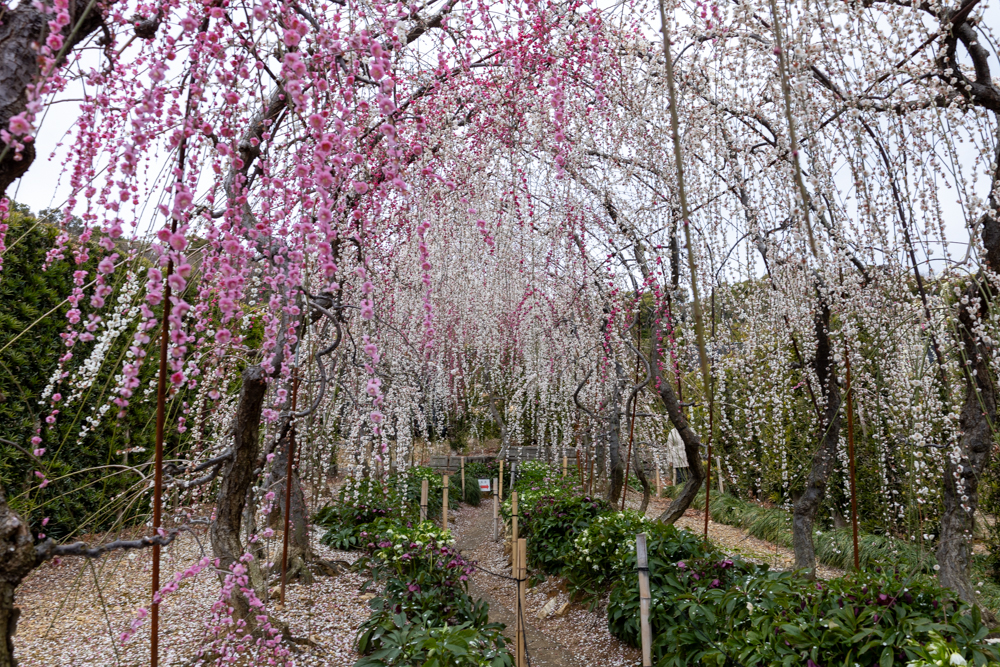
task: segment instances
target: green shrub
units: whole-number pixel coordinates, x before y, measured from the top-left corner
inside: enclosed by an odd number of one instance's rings
[[[598,515],[611,509],[605,500],[559,493],[537,497],[518,508],[521,516],[519,527],[521,535],[530,539],[531,548],[528,552],[529,566],[551,574],[560,574],[574,547],[574,541]]]
[[[378,620],[377,625],[367,631],[359,645],[359,651],[365,654],[370,644],[380,647],[355,663],[355,667],[408,667],[419,665],[426,667],[509,667],[513,664],[500,628],[493,624],[477,627],[470,622],[452,626],[433,626],[424,619],[415,620],[402,614],[384,616],[379,608],[369,621]]]
[[[766,568],[708,554],[672,565],[650,562],[653,650],[656,667],[709,664],[721,667],[791,665],[806,667],[850,665],[902,665],[927,657],[939,637],[948,637],[949,646],[970,664],[981,665],[997,659],[996,649],[984,642],[987,632],[978,612],[953,599],[952,594],[925,576],[875,572],[859,573],[825,582],[808,581],[791,572],[771,573]],[[610,632],[632,645],[638,645],[638,576],[631,571],[612,592],[608,610]]]
[[[576,538],[562,571],[570,590],[579,597],[585,599],[595,599],[601,595],[618,579],[625,574],[630,550],[634,548],[635,535],[649,530],[654,523],[630,509],[623,512],[599,514]]]
[[[384,481],[369,478],[355,479],[351,478],[346,481],[339,491],[337,501],[319,511],[315,516],[313,522],[328,529],[321,539],[322,543],[337,549],[350,550],[362,546],[362,533],[370,524],[380,519],[393,519],[398,522],[415,521],[417,516],[413,511],[412,507],[404,502],[405,494],[400,492],[400,480]]]
[[[477,507],[481,504],[482,498],[482,493],[480,489],[477,478],[469,479],[468,474],[466,476],[466,483],[465,494],[463,498],[463,502],[473,507]]]

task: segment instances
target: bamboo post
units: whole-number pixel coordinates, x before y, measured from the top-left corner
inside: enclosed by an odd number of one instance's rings
[[[515,667],[527,667],[526,652],[525,621],[524,617],[526,605],[525,601],[526,581],[526,541],[523,537],[516,541],[514,550],[516,566],[517,592],[515,606],[516,617],[515,621],[516,631],[515,643],[516,647],[515,656]]]
[[[511,519],[512,535],[512,544],[516,544],[518,539],[518,495],[517,491],[513,491],[511,495],[512,515]]]
[[[676,486],[677,482],[677,470],[675,465],[671,463],[671,484],[675,486]]]
[[[659,466],[657,463],[656,470],[656,493],[658,498],[662,496],[662,492],[661,475]]]
[[[466,493],[465,480],[465,458],[463,455],[460,460],[461,474],[462,502],[465,502]]]
[[[492,492],[493,500],[493,540],[495,543],[498,539],[498,505],[499,507],[498,498],[498,478],[493,478]]]
[[[566,477],[568,472],[568,458],[565,454],[563,457],[562,468],[562,477]]]
[[[499,468],[499,477],[498,498],[500,502],[502,502],[503,496],[503,486],[504,474],[503,476],[504,459],[501,458]]]
[[[428,478],[423,478],[421,484],[420,516],[421,522],[427,520],[428,486]]]
[[[448,527],[448,510],[449,488],[449,475],[443,475],[443,495],[442,502],[443,500],[442,515],[442,526],[446,531]]]
[[[724,494],[725,490],[723,477],[721,465],[721,456],[716,455],[716,460],[717,468],[718,488],[720,494]]]
[[[642,659],[642,667],[651,667],[652,663],[651,656],[651,630],[649,622],[650,599],[649,573],[647,556],[646,533],[641,533],[636,536],[636,550],[638,577],[640,594],[640,620]]]

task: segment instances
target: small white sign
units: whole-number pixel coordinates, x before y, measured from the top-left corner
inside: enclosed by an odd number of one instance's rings
[[[479,487],[482,492],[491,492],[491,481],[488,479],[479,479]]]

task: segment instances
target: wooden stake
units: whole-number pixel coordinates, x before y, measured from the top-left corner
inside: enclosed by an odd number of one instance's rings
[[[465,458],[463,455],[460,460],[461,470],[461,480],[462,496],[461,501],[464,502],[466,497],[465,476]]]
[[[428,488],[428,478],[423,478],[421,484],[420,518],[421,522],[428,520],[427,519]]]
[[[656,469],[656,488],[657,498],[662,497],[662,492],[661,475],[658,463]]]
[[[651,630],[649,622],[650,602],[650,593],[646,538],[646,533],[641,533],[636,536],[636,551],[640,598],[640,620],[642,659],[643,667],[652,667],[651,652]]]
[[[515,621],[516,629],[516,667],[527,667],[526,652],[525,622],[526,604],[525,598],[527,573],[526,560],[526,540],[522,538],[517,540],[515,544],[516,562],[517,595],[515,604],[516,610],[516,617]]]
[[[493,478],[492,490],[493,504],[493,540],[495,543],[498,539],[498,526],[499,528],[498,519],[499,515],[498,510],[499,503],[498,502],[498,478]]]
[[[516,544],[518,539],[518,495],[517,491],[513,491],[511,495],[512,515],[511,519],[512,535],[512,544]]]
[[[720,494],[724,494],[725,490],[723,477],[721,465],[721,456],[716,455],[717,470],[718,486]]]
[[[443,493],[442,524],[443,529],[447,530],[448,526],[448,510],[449,488],[449,475],[443,475]]]
[[[499,468],[499,478],[498,497],[500,502],[502,502],[503,496],[503,484],[504,476],[503,474],[504,460],[501,458]]]

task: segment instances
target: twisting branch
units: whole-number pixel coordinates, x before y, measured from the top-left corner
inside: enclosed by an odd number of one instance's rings
[[[588,381],[594,370],[589,370],[584,378],[579,384],[573,395],[574,402],[578,408],[590,417],[595,418],[594,412],[584,406],[579,399],[579,393]]]
[[[36,557],[39,564],[53,558],[59,557],[78,556],[90,558],[97,558],[107,553],[117,550],[131,550],[151,547],[155,545],[166,546],[173,542],[181,532],[189,532],[191,528],[187,525],[165,531],[161,535],[147,536],[134,540],[117,540],[91,548],[83,541],[65,545],[58,545],[50,538],[35,546]]]

